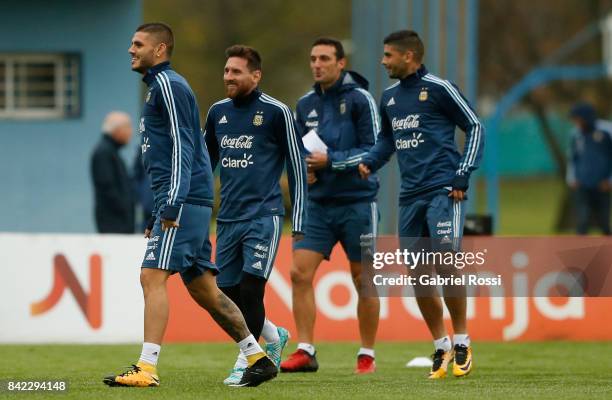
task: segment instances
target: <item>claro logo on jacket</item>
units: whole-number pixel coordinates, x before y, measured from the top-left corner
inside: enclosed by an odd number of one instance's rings
[[[396,142],[396,148],[399,150],[404,150],[418,147],[420,143],[423,143],[424,141],[422,138],[422,133],[418,133],[414,132],[411,138],[407,139],[397,139]]]

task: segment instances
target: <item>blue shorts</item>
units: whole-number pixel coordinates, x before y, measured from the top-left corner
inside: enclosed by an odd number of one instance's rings
[[[243,273],[248,273],[267,280],[273,268],[279,242],[282,234],[283,216],[265,216],[249,220],[233,222],[218,222],[217,229],[216,263],[219,269],[219,274],[217,278],[217,286],[222,287],[234,286],[240,283]]]
[[[323,255],[326,259],[330,257],[333,247],[340,242],[349,260],[353,262],[361,262],[361,244],[364,238],[376,238],[379,216],[376,202],[362,202],[339,205],[326,205],[313,201],[308,202],[308,216],[304,239],[294,244],[293,250],[304,249],[314,251]]]
[[[433,245],[440,250],[459,250],[461,245],[461,239],[463,235],[463,227],[465,216],[465,207],[464,202],[456,202],[448,195],[450,190],[440,189],[422,195],[412,200],[412,204],[400,206],[398,226],[398,233],[401,238],[419,238],[426,237],[435,239]]]
[[[207,268],[215,274],[219,272],[216,267],[210,260],[212,248],[209,239],[209,227],[212,211],[211,207],[184,203],[180,209],[177,220],[179,227],[163,231],[161,225],[159,214],[156,220],[149,240],[142,265],[143,268],[156,268],[180,273],[182,279],[185,284],[204,273]]]

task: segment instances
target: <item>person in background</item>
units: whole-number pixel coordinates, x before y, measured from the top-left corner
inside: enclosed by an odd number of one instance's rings
[[[579,235],[584,235],[588,233],[591,218],[594,214],[597,219],[597,223],[603,234],[610,235],[610,192],[612,185],[612,134],[606,125],[597,121],[596,111],[592,105],[585,103],[578,103],[570,110],[570,116],[576,129],[571,138],[570,154],[567,171],[567,182],[570,188],[575,191],[576,197],[577,226],[576,230]]]
[[[95,216],[97,231],[101,233],[134,233],[135,223],[133,188],[126,166],[119,153],[120,149],[130,141],[132,134],[131,120],[128,114],[114,110],[106,116],[103,122],[102,129],[103,135],[94,150],[91,159],[91,173],[95,194]]]

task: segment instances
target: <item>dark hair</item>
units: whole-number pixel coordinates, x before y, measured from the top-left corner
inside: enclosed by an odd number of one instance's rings
[[[570,111],[569,117],[582,119],[584,122],[595,121],[597,118],[597,113],[595,108],[592,104],[585,102],[579,102],[572,107]]]
[[[333,46],[335,49],[336,60],[345,59],[345,54],[344,49],[342,43],[338,40],[333,38],[327,37],[322,37],[315,40],[311,47],[311,48],[320,45],[324,45]]]
[[[225,55],[227,59],[231,57],[237,57],[245,59],[247,62],[247,66],[250,71],[262,70],[262,61],[260,56],[258,52],[254,48],[243,45],[237,44],[231,46],[225,50]]]
[[[423,43],[417,32],[410,30],[400,30],[402,31],[397,31],[390,34],[384,38],[384,44],[392,45],[397,48],[402,52],[409,51],[413,52],[415,57],[416,61],[421,62],[423,59],[425,51]]]
[[[167,52],[168,56],[172,55],[174,44],[174,38],[172,30],[167,24],[159,22],[155,22],[151,23],[146,23],[139,26],[136,30],[136,32],[144,32],[149,33],[153,35],[158,39],[159,43],[165,43],[167,48]]]

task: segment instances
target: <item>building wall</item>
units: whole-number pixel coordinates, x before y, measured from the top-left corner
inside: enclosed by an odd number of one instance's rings
[[[0,231],[43,232],[91,232],[95,230],[93,219],[93,194],[89,172],[89,159],[91,151],[100,135],[100,125],[105,114],[112,110],[124,110],[134,118],[135,138],[142,91],[139,76],[130,70],[128,49],[133,31],[142,21],[142,0],[107,0],[103,2],[94,2],[62,0],[46,1],[38,0],[4,1],[0,18],[0,52],[77,52],[81,54],[81,116],[73,119],[23,120],[0,120]],[[125,154],[131,165],[136,150],[134,140]]]

